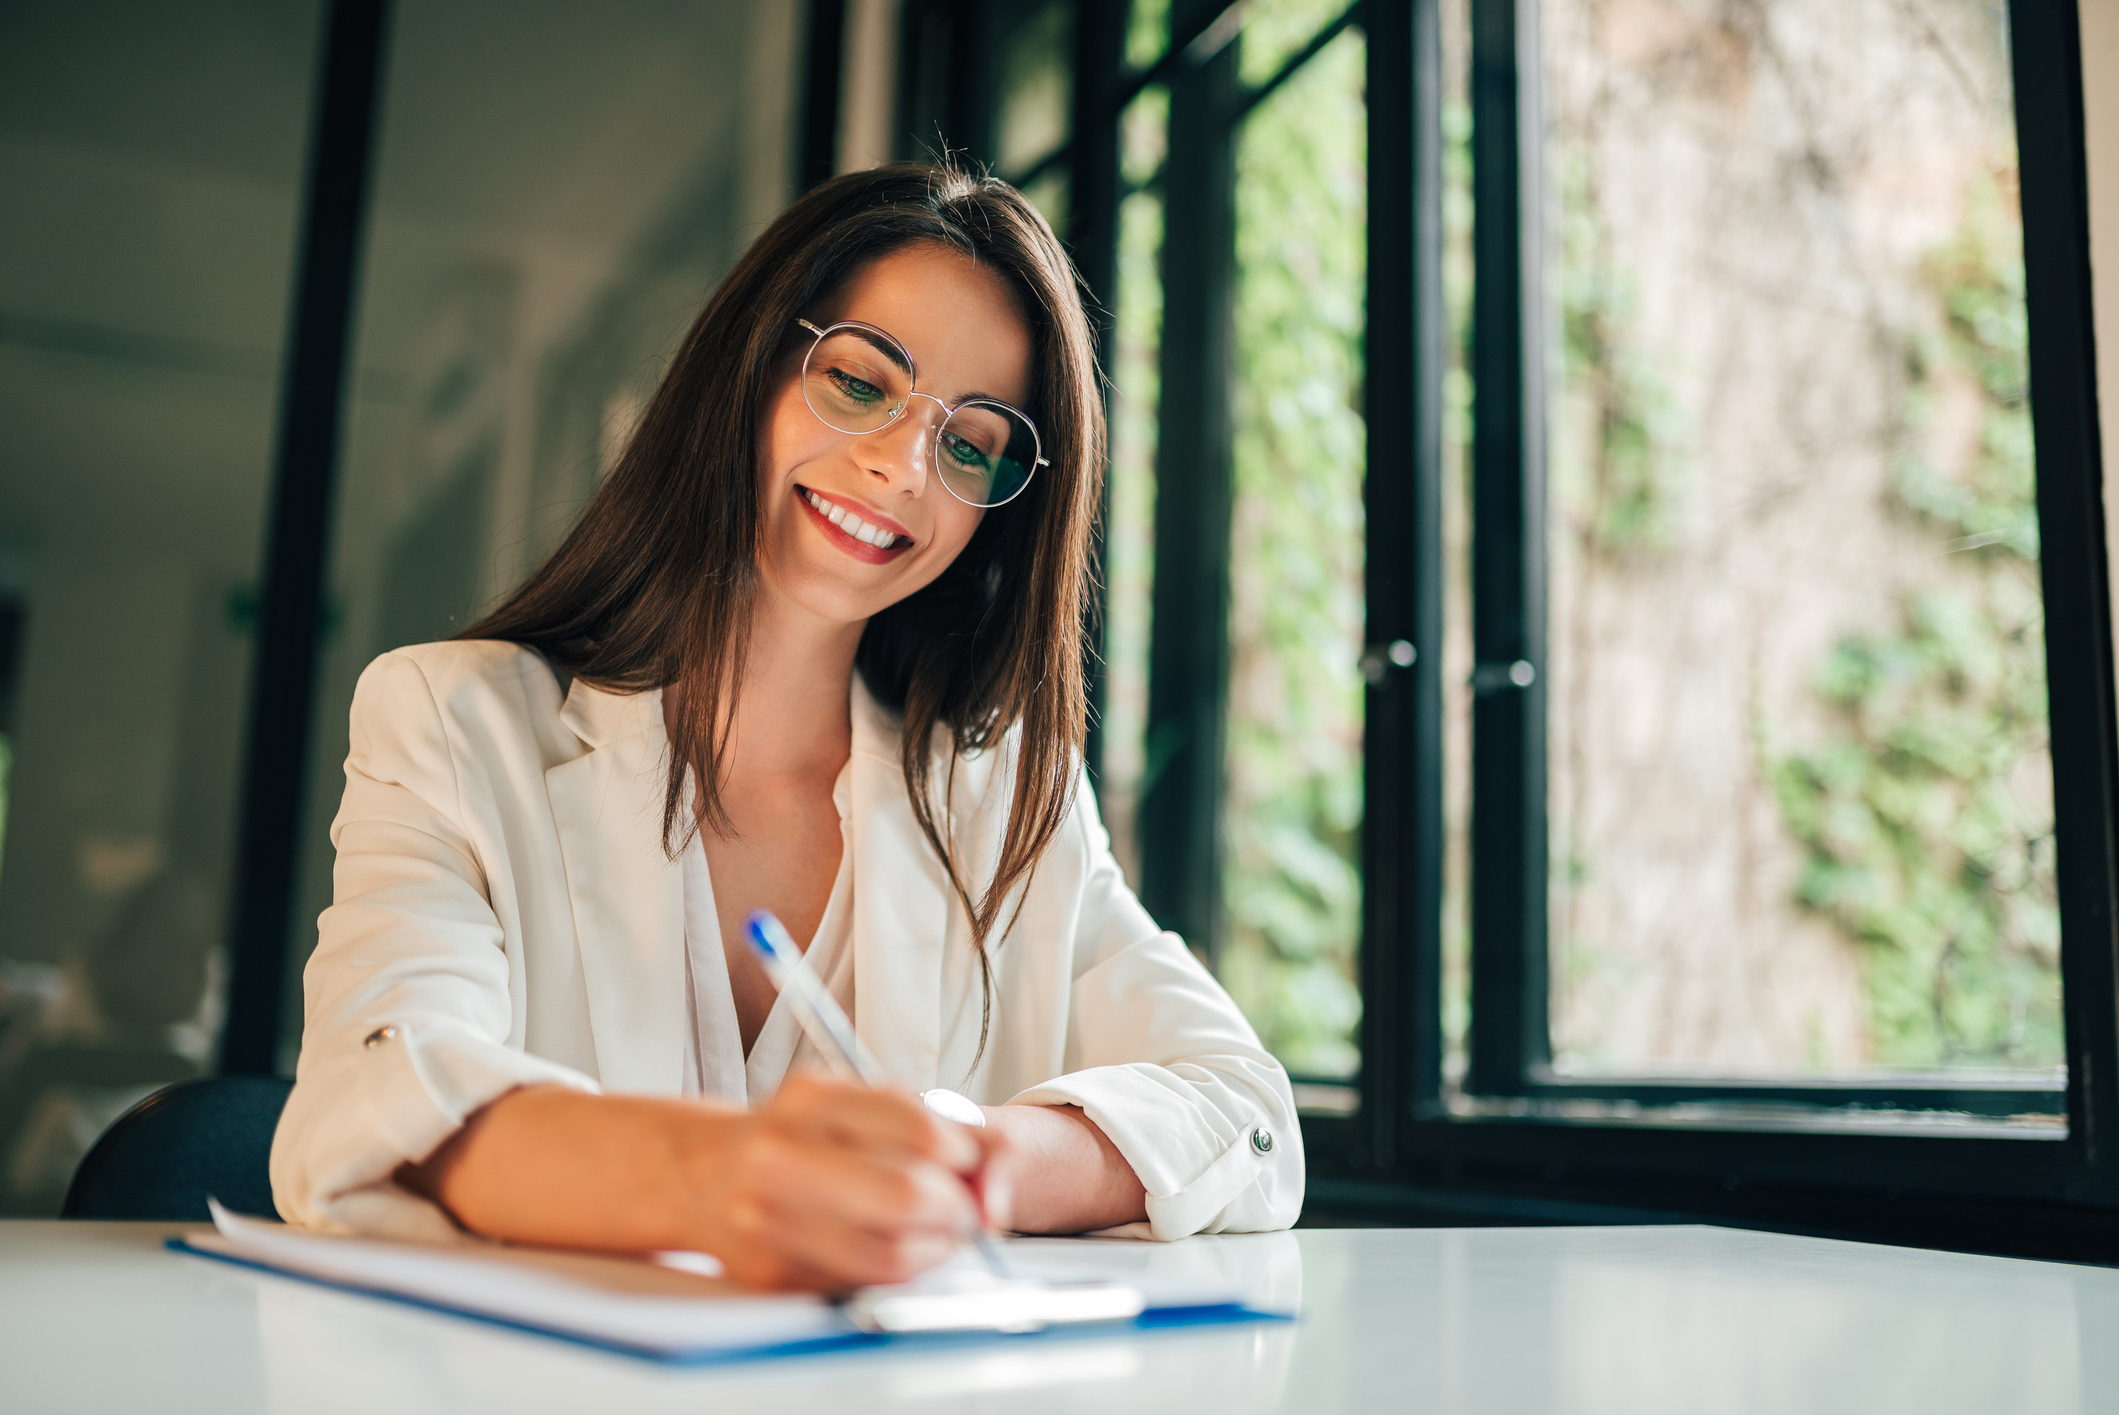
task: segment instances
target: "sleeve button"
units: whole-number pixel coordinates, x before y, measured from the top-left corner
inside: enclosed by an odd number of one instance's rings
[[[1261,1126],[1253,1129],[1250,1135],[1250,1143],[1255,1152],[1261,1155],[1270,1154],[1274,1147],[1274,1137],[1268,1128]]]
[[[376,1029],[365,1037],[362,1044],[365,1049],[374,1049],[396,1038],[398,1029],[393,1025],[386,1025]]]

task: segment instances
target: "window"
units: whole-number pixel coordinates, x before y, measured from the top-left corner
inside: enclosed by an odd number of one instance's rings
[[[1476,2],[1469,7],[1470,469],[1459,516],[1467,612],[1444,697],[1467,773],[1468,1020],[1432,1091],[1414,1094],[1416,1168],[1432,1177],[1486,1167],[1503,1188],[1921,1230],[1920,1204],[1952,1193],[2057,1198],[2091,1183],[2096,1094],[2114,1059],[2108,944],[2110,693],[2095,452],[2080,430],[2088,331],[2065,283],[2082,250],[2079,111],[2048,77],[2075,72],[2071,16],[1979,3],[1751,11],[1549,0],[1538,6]]]
[[[2017,163],[2005,8],[1997,2],[1817,12],[1778,6],[1750,24],[1709,7],[1666,14],[1652,34],[1628,5],[1548,0],[1537,33],[1541,120],[1524,147],[1543,210],[1531,214],[1541,401],[1543,482],[1522,490],[1487,463],[1473,495],[1473,559],[1498,562],[1523,545],[1523,602],[1485,624],[1470,685],[1478,779],[1543,781],[1543,841],[1500,841],[1480,865],[1495,892],[1546,902],[1518,925],[1546,967],[1524,969],[1521,1003],[1534,1026],[1521,1073],[1476,1071],[1473,1087],[1576,1097],[1729,1084],[1755,1107],[1859,1102],[1874,1110],[2065,1118],[2056,861]],[[1543,741],[1517,725],[1511,696],[1543,721]]]
[[[1559,1212],[1556,1202],[1813,1217],[1829,1188],[1848,1227],[1919,1229],[1953,1193],[2053,1200],[2093,1182],[2087,1139],[2115,1052],[2099,900],[2110,885],[2110,691],[2094,451],[2086,435],[2079,110],[2063,84],[2018,91],[2014,73],[2074,73],[2072,16],[1978,0],[1890,7],[1651,5],[1624,0],[1447,0],[1421,5],[1081,3],[1072,6],[1073,122],[1040,157],[974,136],[1010,177],[1070,182],[1064,232],[1109,311],[1113,450],[1096,785],[1120,858],[1152,910],[1208,957],[1303,1085],[1317,1201],[1399,1212]],[[977,5],[932,5],[908,29],[911,60],[1003,32]],[[1099,229],[1094,175],[1107,156],[1110,219]]]
[[[2109,1047],[2108,1008],[2064,1009],[2065,938],[2097,929],[2059,887],[2072,848],[2092,880],[2109,874],[2098,804],[2070,817],[2065,788],[2102,781],[2104,687],[2061,682],[2069,657],[2107,661],[2099,565],[2070,533],[2095,460],[2068,425],[2068,383],[2081,370],[2081,331],[2026,287],[2026,250],[2079,248],[2080,228],[2039,230],[2036,157],[2067,148],[2068,132],[2010,84],[2030,41],[1998,3],[1756,15],[1550,0],[1540,8],[1474,4],[1470,156],[1475,236],[1468,555],[1473,668],[1459,687],[1471,725],[1471,986],[1461,1082],[1434,1095],[1451,1118],[1542,1118],[1569,1132],[1544,1147],[1596,1165],[1647,1152],[1629,1125],[1660,1127],[1667,1164],[1721,1167],[1729,1184],[1816,1180],[1906,1188],[2057,1188],[2091,1122],[2066,1062]]]
[[[1094,762],[1099,800],[1121,861],[1151,910],[1208,959],[1303,1086],[1307,1104],[1344,1112],[1359,1068],[1364,594],[1362,383],[1366,184],[1363,38],[1343,0],[1285,0],[1233,12],[1207,5],[1133,5],[1119,34],[1112,7],[1074,6],[1076,34],[1109,44],[1117,91],[1100,107],[1078,99],[1071,131],[1060,122],[1066,6],[991,16],[981,41],[976,18],[957,13],[953,40],[935,35],[936,13],[915,17],[912,33],[938,55],[975,41],[994,46],[1004,85],[993,142],[999,170],[1029,190],[1092,266],[1063,191],[1081,199],[1086,141],[1109,145],[1115,274],[1103,298],[1111,312],[1112,471],[1102,560],[1108,587]]]

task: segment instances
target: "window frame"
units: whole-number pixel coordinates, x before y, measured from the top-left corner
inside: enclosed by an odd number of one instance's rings
[[[2083,1210],[2119,1206],[2119,1006],[2115,1006],[2115,711],[2089,287],[2080,47],[2074,3],[2009,5],[2020,164],[2059,865],[2067,1089],[1938,1081],[1865,1086],[1560,1077],[1551,1073],[1547,1021],[1542,388],[1536,173],[1537,0],[1471,0],[1474,203],[1473,611],[1475,663],[1488,667],[1526,660],[1540,671],[1521,689],[1489,671],[1473,703],[1471,1023],[1463,1104],[1447,1105],[1439,1070],[1440,960],[1435,858],[1393,847],[1403,828],[1379,819],[1366,883],[1393,898],[1372,904],[1363,963],[1373,1020],[1363,1054],[1400,1074],[1363,1077],[1365,1126],[1305,1120],[1322,1199],[1358,1213],[1460,1209],[1469,1190],[1555,1216],[1671,1211],[2009,1250],[2119,1257],[2119,1238],[2080,1229]],[[1372,59],[1412,70],[1416,230],[1439,221],[1440,80],[1429,5],[1419,5],[1413,40],[1386,47],[1372,25]],[[1953,1109],[2001,1116],[2064,1100],[2066,1135],[1909,1114]],[[1439,737],[1412,733],[1415,794],[1439,802]],[[1416,437],[1419,512],[1437,499],[1441,470],[1438,440]],[[1780,1114],[1676,1120],[1673,1105],[1770,1103]],[[1416,405],[1438,392],[1443,365],[1424,326]],[[1433,249],[1415,241],[1415,264],[1432,323],[1440,293]],[[1409,684],[1415,718],[1439,718],[1442,684],[1428,677]],[[1421,645],[1439,644],[1439,586],[1426,586]],[[1440,543],[1415,512],[1415,544],[1434,557]],[[1402,309],[1371,280],[1372,311]]]
[[[1369,115],[1367,421],[1402,433],[1369,441],[1365,497],[1369,524],[1401,528],[1408,554],[1367,561],[1367,640],[1379,671],[1365,699],[1361,1068],[1353,1114],[1304,1115],[1314,1213],[1433,1222],[1695,1216],[2017,1251],[2119,1254],[2119,1239],[2084,1238],[2077,1223],[2085,1208],[2119,1207],[2119,1166],[2098,1159],[2119,1135],[2119,1006],[2114,999],[2119,786],[2089,304],[2078,25],[2072,3],[2010,5],[2021,170],[2060,863],[2068,1088],[1919,1079],[1867,1086],[1620,1077],[1570,1081],[1551,1074],[1545,1011],[1543,681],[1515,689],[1490,670],[1473,709],[1472,1013],[1465,1084],[1454,1105],[1443,1074],[1443,377],[1449,356],[1442,284],[1442,55],[1438,4],[1353,4],[1340,22],[1366,32]],[[1539,198],[1522,145],[1537,138],[1536,0],[1471,0],[1475,235],[1473,471],[1475,490],[1474,653],[1480,665],[1544,664],[1542,513],[1541,271],[1526,258]],[[1144,833],[1163,843],[1142,894],[1163,921],[1211,939],[1219,765],[1204,751]],[[1157,586],[1154,679],[1166,682],[1165,713],[1220,713],[1224,668],[1161,648],[1166,638],[1219,639],[1198,631],[1226,621],[1226,544],[1183,569],[1184,593]],[[1115,158],[1117,113],[1148,83],[1171,83],[1173,138],[1200,36],[1231,25],[1226,5],[1174,5],[1174,44],[1159,63],[1101,84],[1102,108],[1083,104],[1079,67],[1074,139],[1018,177],[1066,163],[1081,199],[1083,136]],[[1209,219],[1210,250],[1188,243],[1189,303],[1227,306],[1221,229]],[[2065,1103],[2067,1131],[2008,1129],[1996,1118]],[[1173,204],[1226,199],[1227,185],[1187,175],[1163,191]],[[1222,455],[1172,472],[1227,479]],[[1223,93],[1229,136],[1251,104]],[[1380,650],[1401,639],[1417,649],[1404,667]],[[1120,12],[1109,0],[1079,0],[1077,14]],[[1111,306],[1108,259],[1090,291]],[[1078,254],[1110,245],[1069,229]],[[1191,427],[1200,411],[1181,391],[1176,412]],[[1714,1103],[1750,1109],[1699,1118]],[[1189,337],[1166,323],[1166,347]]]

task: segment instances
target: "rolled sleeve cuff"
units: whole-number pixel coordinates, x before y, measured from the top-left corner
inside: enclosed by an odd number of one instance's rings
[[[1104,1132],[1145,1186],[1149,1235],[1160,1241],[1175,1241],[1213,1226],[1227,1208],[1258,1181],[1264,1166],[1252,1135],[1270,1125],[1263,1113],[1238,1126],[1219,1110],[1198,1101],[1191,1087],[1165,1067],[1140,1064],[1094,1068],[1064,1076],[1013,1096],[1009,1104],[1076,1105]]]
[[[512,1048],[461,1034],[446,1026],[414,1027],[385,1026],[370,1034],[376,1044],[363,1046],[359,1075],[362,1095],[377,1134],[396,1157],[391,1162],[423,1161],[478,1110],[512,1090],[531,1085],[556,1084],[593,1093],[599,1089],[595,1081],[576,1070]]]
[[[272,1165],[276,1206],[291,1223],[330,1230],[433,1241],[455,1231],[439,1208],[393,1182],[398,1165],[426,1159],[479,1109],[518,1087],[551,1083],[594,1093],[598,1083],[581,1072],[440,1023],[379,1023],[351,1039],[352,1055],[341,1053],[334,1068],[300,1076],[275,1140]],[[349,1115],[363,1115],[364,1123],[345,1123]]]

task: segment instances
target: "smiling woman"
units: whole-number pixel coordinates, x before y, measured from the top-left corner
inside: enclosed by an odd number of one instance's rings
[[[415,1234],[459,1226],[490,1237],[601,1249],[705,1249],[750,1282],[823,1289],[904,1277],[939,1260],[981,1223],[1047,1233],[1131,1226],[1144,1237],[1283,1227],[1300,1211],[1304,1163],[1287,1079],[1222,989],[1128,892],[1081,780],[1084,607],[1103,438],[1090,337],[1072,270],[1044,219],[1006,184],[910,163],[832,180],[797,203],[756,242],[698,318],[615,468],[569,538],[517,593],[456,641],[388,653],[366,671],[354,701],[334,898],[306,976],[308,1012],[296,1087],[274,1148],[275,1199],[298,1224]],[[742,941],[744,915],[762,907],[783,917],[897,1089],[866,1091],[801,1074],[817,1060]]]

